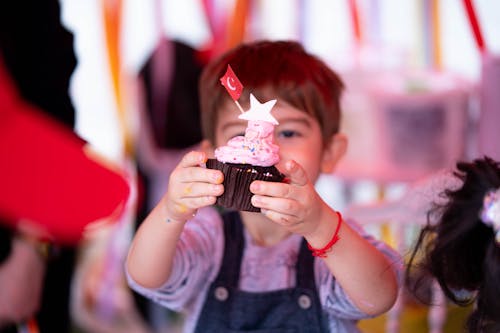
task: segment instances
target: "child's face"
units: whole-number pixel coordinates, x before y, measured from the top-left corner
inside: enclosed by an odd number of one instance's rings
[[[278,101],[272,111],[272,115],[278,120],[279,124],[275,128],[274,138],[276,143],[280,148],[280,163],[276,166],[280,171],[284,171],[282,165],[287,161],[292,159],[299,163],[306,171],[310,180],[314,183],[317,179],[322,169],[325,156],[325,146],[322,138],[320,125],[316,119],[304,112],[284,102]],[[215,127],[215,146],[217,147],[225,145],[229,139],[239,135],[243,136],[248,122],[237,118],[240,112],[235,104],[228,104],[218,112],[218,121]]]

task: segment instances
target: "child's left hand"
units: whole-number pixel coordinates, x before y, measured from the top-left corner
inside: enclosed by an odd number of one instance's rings
[[[316,230],[326,209],[329,209],[326,203],[321,199],[314,186],[310,181],[305,171],[297,162],[290,160],[285,165],[284,173],[290,181],[286,183],[279,183],[260,181],[254,181],[250,186],[250,190],[254,195],[252,198],[252,204],[256,207],[261,208],[261,212],[268,218],[277,223],[284,226],[292,232],[305,236]]]

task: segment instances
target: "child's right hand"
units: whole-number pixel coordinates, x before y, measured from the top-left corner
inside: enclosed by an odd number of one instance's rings
[[[207,161],[207,155],[202,152],[193,151],[186,154],[178,165],[171,173],[167,193],[162,199],[167,210],[168,218],[174,221],[185,221],[191,218],[199,208],[215,204],[217,196],[219,196],[223,193],[224,189],[222,184],[224,176],[222,172],[218,170],[208,169],[202,165]]]

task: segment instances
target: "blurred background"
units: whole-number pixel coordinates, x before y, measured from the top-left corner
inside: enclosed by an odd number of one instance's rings
[[[333,175],[323,175],[317,185],[325,200],[334,207],[359,220],[371,233],[389,242],[405,256],[420,226],[425,222],[425,211],[432,197],[432,181],[427,180],[440,170],[452,167],[457,159],[468,159],[485,154],[500,159],[499,141],[500,101],[493,91],[500,83],[500,3],[489,0],[462,1],[452,0],[293,0],[97,0],[91,1],[61,0],[63,23],[74,33],[78,65],[72,77],[71,94],[77,112],[76,131],[105,155],[114,160],[133,160],[142,177],[136,179],[147,187],[146,207],[155,203],[164,188],[169,171],[185,148],[196,144],[199,137],[196,105],[189,107],[185,101],[196,99],[196,71],[208,60],[240,42],[262,39],[291,39],[300,41],[308,51],[316,54],[341,74],[346,84],[342,130],[349,136],[350,144],[347,155]],[[446,304],[440,293],[431,290],[436,306],[423,306],[402,294],[394,309],[386,316],[361,323],[364,332],[458,332],[466,311]],[[177,103],[159,98],[155,91],[168,91],[171,99],[183,92]]]
[[[200,0],[175,1],[171,0],[117,0],[87,1],[61,0],[63,24],[74,34],[78,64],[72,79],[72,97],[77,110],[77,131],[107,155],[118,156],[124,149],[120,134],[123,129],[119,126],[116,96],[119,90],[121,99],[119,107],[132,105],[126,81],[135,78],[162,38],[180,41],[197,50],[212,49],[214,55],[241,41],[260,39],[292,39],[301,41],[308,50],[318,55],[340,72],[362,71],[347,91],[365,87],[363,80],[375,80],[387,72],[404,77],[409,71],[419,71],[422,75],[443,74],[443,87],[432,87],[432,77],[423,78],[414,85],[429,85],[428,90],[461,88],[470,93],[474,93],[480,81],[483,50],[496,55],[500,52],[500,21],[498,17],[498,5],[495,1],[479,0],[473,1],[484,42],[484,50],[479,47],[462,1],[444,0],[439,1],[423,0],[394,1],[388,0],[294,1],[276,0],[272,1]],[[385,80],[386,89],[397,89]],[[366,73],[370,74],[368,79],[363,77]]]
[[[195,148],[201,137],[197,101],[197,78],[205,63],[240,42],[262,39],[290,39],[300,41],[308,51],[317,55],[342,76],[346,84],[341,130],[348,135],[350,143],[347,155],[333,174],[322,176],[317,186],[325,201],[361,223],[374,235],[386,241],[406,255],[420,226],[425,222],[425,210],[433,197],[434,176],[460,159],[470,159],[486,154],[500,160],[500,98],[496,92],[500,86],[500,2],[487,0],[197,0],[60,0],[61,23],[73,36],[76,67],[70,79],[70,95],[75,111],[75,132],[103,157],[126,171],[132,190],[125,216],[117,223],[82,244],[72,288],[71,312],[75,332],[87,333],[114,332],[178,332],[183,317],[158,308],[128,291],[122,276],[123,261],[131,235],[146,213],[157,201],[165,188],[169,173],[186,150]],[[459,332],[466,310],[449,305],[434,286],[428,287],[435,306],[424,306],[402,292],[396,305],[387,315],[360,323],[364,332]]]

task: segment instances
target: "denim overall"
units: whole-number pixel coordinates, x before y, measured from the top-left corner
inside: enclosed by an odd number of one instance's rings
[[[210,287],[196,327],[195,333],[235,333],[239,332],[270,333],[311,333],[328,332],[325,318],[316,289],[314,275],[314,259],[307,247],[305,240],[302,241],[297,261],[296,286],[292,288],[260,293],[243,291],[238,289],[241,260],[243,255],[244,243],[243,225],[238,212],[228,212],[223,215],[224,222],[225,244],[223,261],[218,276]]]

